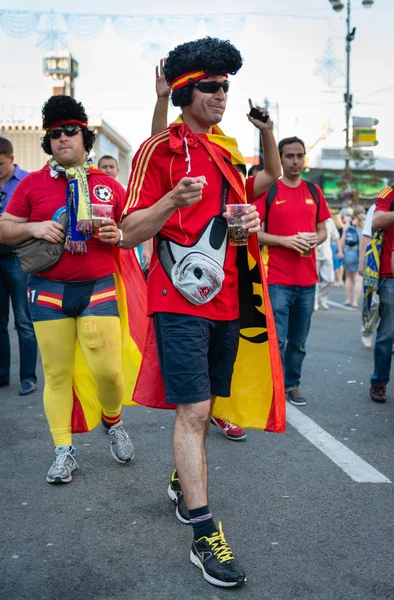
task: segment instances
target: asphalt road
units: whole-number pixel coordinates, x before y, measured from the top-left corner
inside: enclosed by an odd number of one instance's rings
[[[332,436],[330,444],[340,442],[335,463],[319,447],[319,441],[312,443],[291,424],[283,436],[252,431],[245,442],[232,443],[211,427],[207,441],[209,461],[210,505],[216,520],[221,520],[228,541],[247,572],[247,584],[239,590],[224,590],[209,585],[189,559],[192,530],[176,520],[173,505],[165,494],[173,465],[171,444],[174,416],[171,411],[156,411],[134,406],[124,410],[124,421],[136,447],[136,458],[130,465],[119,465],[110,456],[107,439],[97,430],[74,438],[80,467],[69,485],[55,486],[47,484],[44,477],[53,459],[53,450],[42,406],[42,375],[40,369],[39,390],[26,398],[18,397],[18,363],[15,330],[11,331],[13,342],[12,386],[0,390],[0,480],[1,484],[0,525],[0,598],[6,600],[118,600],[195,599],[220,600],[227,597],[249,600],[373,600],[394,598],[394,508],[393,485],[394,383],[388,385],[389,403],[377,406],[369,400],[369,380],[373,355],[360,344],[360,314],[335,307],[315,314],[304,366],[302,389],[309,403],[291,414],[309,416],[306,429],[323,436],[325,432]],[[387,482],[373,483],[355,481],[342,467],[362,458],[361,465],[372,466]],[[331,300],[343,303],[343,293],[335,290]]]

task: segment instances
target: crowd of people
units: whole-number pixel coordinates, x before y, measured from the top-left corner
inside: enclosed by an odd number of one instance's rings
[[[45,479],[51,484],[69,483],[78,467],[73,439],[73,414],[76,398],[72,380],[79,361],[84,361],[93,376],[100,405],[102,430],[108,437],[111,454],[118,463],[129,463],[134,456],[134,447],[120,417],[125,397],[117,257],[134,264],[134,248],[147,277],[146,348],[133,398],[145,405],[170,405],[176,410],[173,444],[175,467],[169,479],[168,494],[175,504],[176,517],[193,530],[190,560],[201,569],[205,580],[219,587],[237,587],[245,581],[245,572],[226,541],[221,523],[215,520],[208,505],[205,439],[211,422],[230,440],[244,440],[248,425],[272,431],[284,431],[285,400],[301,408],[307,401],[300,387],[306,343],[314,310],[329,309],[328,298],[332,286],[345,286],[345,307],[359,310],[366,264],[376,229],[382,230],[378,269],[379,281],[360,334],[364,347],[374,347],[374,367],[370,392],[372,401],[385,403],[394,337],[394,283],[392,265],[394,234],[394,189],[388,184],[366,215],[361,205],[332,214],[320,187],[303,179],[306,149],[303,140],[292,135],[276,143],[268,112],[260,108],[246,118],[261,133],[265,164],[246,174],[245,161],[236,143],[219,128],[230,88],[228,73],[235,75],[243,64],[239,51],[228,41],[206,38],[177,46],[156,70],[157,101],[152,122],[152,136],[142,144],[134,157],[127,191],[117,181],[118,165],[114,156],[101,156],[96,168],[89,156],[95,138],[83,105],[69,96],[53,96],[43,105],[43,149],[50,158],[40,171],[28,173],[16,166],[10,141],[0,137],[0,387],[10,384],[9,304],[11,299],[20,348],[20,395],[31,394],[37,389],[36,364],[38,342],[44,371],[44,407],[56,454]],[[31,239],[63,248],[49,268],[25,273],[13,247],[20,248]],[[230,243],[227,224],[232,204],[246,204],[239,227],[246,240],[239,246]],[[258,360],[254,386],[262,396],[250,398],[239,355],[247,351]],[[112,216],[101,220],[98,229],[93,226],[92,203],[110,207]],[[169,99],[182,115],[168,127]],[[151,379],[143,395],[140,390],[146,370]],[[165,390],[164,400],[158,397],[158,379]]]

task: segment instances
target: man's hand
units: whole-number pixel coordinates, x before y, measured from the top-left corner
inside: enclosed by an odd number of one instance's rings
[[[308,238],[307,243],[309,244],[309,248],[311,249],[314,249],[318,244],[318,237],[316,233],[312,233],[312,232],[308,234]]]
[[[105,243],[114,245],[118,243],[120,239],[120,234],[119,230],[115,221],[111,219],[102,219],[101,224],[98,235],[100,240]]]
[[[337,258],[340,260],[344,258],[344,255],[342,250],[338,250],[337,254]]]
[[[272,122],[269,117],[269,115],[268,111],[262,108],[257,106],[258,107],[254,107],[264,116],[268,115],[268,119],[265,123],[257,119],[253,118],[248,114],[247,115],[248,120],[257,128],[261,131],[268,130],[272,130],[273,127]],[[253,108],[253,103],[251,99],[248,100],[250,109]]]
[[[203,188],[208,184],[204,175],[194,178],[186,177],[182,178],[174,189],[170,193],[171,200],[175,208],[182,208],[190,206],[201,200]]]
[[[143,248],[143,250],[141,256],[141,265],[143,269],[149,269],[150,264],[151,260],[151,253],[149,249],[150,248]]]
[[[31,231],[34,238],[39,239],[43,239],[51,243],[59,243],[63,242],[64,238],[64,230],[63,226],[59,223],[50,220],[37,223],[30,223]]]
[[[171,90],[165,78],[163,68],[166,60],[165,58],[160,60],[160,65],[156,67],[156,92],[158,98],[168,98]]]
[[[281,238],[281,246],[293,250],[299,253],[309,252],[310,246],[307,240],[299,234],[291,236],[285,236]]]

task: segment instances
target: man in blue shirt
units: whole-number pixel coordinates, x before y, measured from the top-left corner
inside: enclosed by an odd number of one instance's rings
[[[28,395],[36,389],[36,374],[37,344],[33,326],[31,321],[27,299],[27,274],[22,271],[18,258],[13,256],[12,247],[0,243],[0,387],[8,386],[10,382],[10,343],[8,330],[10,297],[12,303],[19,343],[20,365],[20,395]],[[17,185],[29,173],[20,169],[18,165],[14,164],[13,147],[9,140],[0,137],[0,219]]]

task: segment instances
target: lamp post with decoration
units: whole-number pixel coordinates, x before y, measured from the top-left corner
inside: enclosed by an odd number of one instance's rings
[[[346,127],[345,131],[346,135],[346,155],[347,157],[345,161],[347,173],[349,165],[350,131],[350,117],[352,106],[352,95],[350,92],[350,66],[351,42],[355,39],[356,29],[355,27],[351,28],[351,0],[329,0],[335,12],[341,12],[345,7],[345,2],[347,14],[346,19],[346,37],[345,39],[346,43],[345,47],[346,53],[346,91],[344,95],[345,109]],[[374,4],[374,0],[362,0],[361,4],[366,8],[370,8]]]

